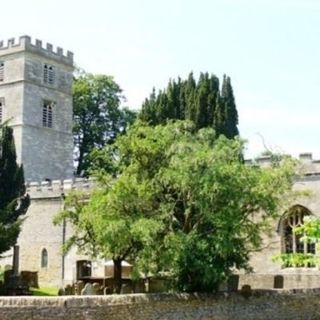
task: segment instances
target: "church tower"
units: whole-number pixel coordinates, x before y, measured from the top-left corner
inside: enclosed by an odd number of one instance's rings
[[[65,55],[62,49],[53,50],[53,46],[48,43],[44,49],[41,41],[37,40],[32,44],[30,36],[22,36],[16,44],[14,39],[9,39],[6,45],[0,40],[0,122],[9,121],[9,125],[14,129],[14,133],[18,162],[23,164],[25,173],[25,181],[57,180],[72,178],[73,170],[72,101],[73,55],[69,50]]]

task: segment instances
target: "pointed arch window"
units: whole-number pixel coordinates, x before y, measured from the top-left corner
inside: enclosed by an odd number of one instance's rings
[[[42,248],[41,257],[41,268],[47,268],[48,266],[48,252],[46,248],[44,248],[43,250]]]
[[[311,215],[311,212],[306,208],[300,205],[296,205],[291,208],[285,215],[282,221],[282,249],[283,253],[302,253],[306,254],[308,253],[315,254],[315,244],[306,242],[308,241],[302,241],[303,235],[297,234],[294,233],[294,228],[303,225],[305,215],[306,216]]]

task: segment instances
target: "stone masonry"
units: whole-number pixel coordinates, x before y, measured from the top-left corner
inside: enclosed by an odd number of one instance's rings
[[[37,181],[73,178],[73,161],[72,156],[73,148],[72,125],[72,88],[73,66],[73,54],[68,51],[66,56],[59,46],[55,52],[51,44],[47,44],[46,49],[42,45],[42,41],[36,40],[34,45],[29,36],[21,36],[16,44],[14,39],[9,39],[6,45],[0,40],[0,63],[3,67],[3,80],[0,79],[0,97],[4,102],[2,108],[2,120],[9,120],[9,125],[13,127],[17,153],[18,161],[24,165],[26,181]],[[45,102],[53,107],[50,113],[43,110]]]
[[[307,320],[316,320],[320,318],[320,294],[318,290],[308,290],[304,291],[256,291],[249,297],[244,297],[239,293],[213,295],[197,294],[144,294],[97,296],[40,297],[0,297],[0,320],[28,320],[32,319],[43,320],[51,319],[60,320],[134,320],[138,319],[149,320],[227,320]]]

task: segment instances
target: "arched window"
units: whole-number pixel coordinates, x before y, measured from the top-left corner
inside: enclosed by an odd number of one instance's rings
[[[47,249],[43,248],[45,249],[42,249],[41,256],[41,268],[47,268],[48,266],[48,253]]]
[[[4,81],[4,63],[0,61],[0,80],[1,82]]]
[[[55,71],[53,66],[46,64],[44,64],[43,69],[43,79],[44,83],[48,84],[53,85],[55,80]]]
[[[3,121],[4,106],[4,98],[0,98],[0,125]]]
[[[299,234],[299,235],[294,233],[294,228],[302,225],[304,220],[305,216],[311,215],[311,212],[306,208],[300,205],[296,205],[291,208],[288,211],[284,216],[282,220],[282,249],[283,253],[302,253],[306,254],[308,253],[315,254],[315,244],[306,242],[302,240],[303,235]]]
[[[54,102],[50,101],[45,101],[43,102],[42,113],[42,123],[43,127],[45,127],[52,128],[53,124],[53,110]]]

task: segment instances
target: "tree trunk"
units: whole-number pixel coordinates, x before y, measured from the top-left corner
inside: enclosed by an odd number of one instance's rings
[[[118,258],[117,259],[113,259],[114,267],[114,292],[118,294],[120,294],[122,285],[122,268],[121,264],[122,260]]]

